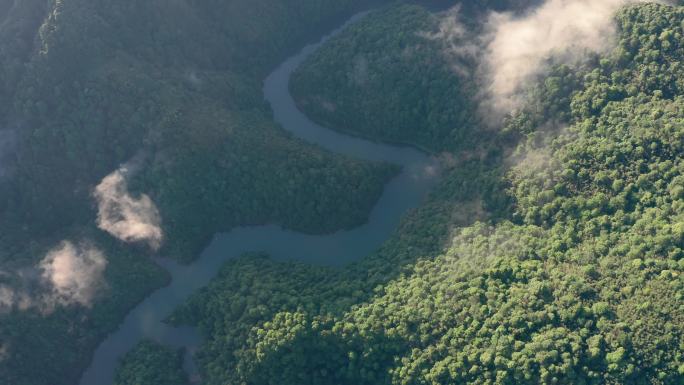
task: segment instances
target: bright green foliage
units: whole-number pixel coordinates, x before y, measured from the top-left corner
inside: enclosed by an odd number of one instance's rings
[[[188,383],[187,379],[182,367],[182,355],[180,351],[174,351],[151,341],[143,341],[123,357],[121,364],[116,373],[114,385],[184,385]]]
[[[531,106],[509,119],[502,136],[523,138],[509,157],[476,157],[458,164],[426,205],[409,216],[400,230],[380,251],[357,264],[339,271],[246,258],[229,264],[214,283],[177,312],[178,321],[197,323],[210,339],[200,356],[207,384],[677,384],[684,383],[684,162],[684,101],[679,64],[684,58],[684,47],[680,47],[684,9],[652,4],[627,7],[617,17],[620,29],[618,49],[591,68],[558,68],[531,93]],[[490,146],[489,155],[502,152]],[[543,95],[558,95],[551,101]]]
[[[299,106],[313,119],[346,132],[383,141],[409,143],[434,151],[446,150],[465,145],[476,124],[473,100],[469,97],[476,92],[467,74],[457,75],[456,66],[467,72],[472,63],[454,63],[455,59],[448,54],[445,40],[438,37],[440,19],[418,5],[398,5],[375,12],[334,38],[308,59],[294,74],[291,81],[291,90]]]

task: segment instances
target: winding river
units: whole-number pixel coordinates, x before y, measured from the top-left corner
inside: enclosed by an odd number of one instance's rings
[[[349,24],[363,17],[363,13],[353,17],[341,27],[322,38],[320,42],[306,46],[302,51],[284,62],[264,81],[264,96],[272,107],[275,120],[285,129],[297,137],[333,152],[364,160],[390,162],[402,166],[402,172],[390,181],[370,214],[368,222],[355,229],[322,236],[308,235],[282,229],[275,225],[237,228],[227,233],[218,234],[192,265],[181,265],[166,259],[157,259],[158,263],[168,270],[172,278],[170,285],[155,291],[128,314],[118,329],[101,343],[95,352],[90,366],[83,374],[79,385],[110,385],[119,359],[142,339],[147,338],[175,347],[185,347],[191,353],[202,341],[194,328],[173,328],[161,322],[195,291],[208,284],[225,262],[249,251],[265,251],[277,260],[294,260],[323,265],[342,266],[358,259],[376,250],[395,230],[403,214],[420,203],[436,180],[434,160],[416,149],[382,144],[348,136],[315,124],[298,110],[288,88],[290,76],[297,67],[326,40],[339,32]],[[191,373],[196,372],[190,354],[186,354],[186,369]]]

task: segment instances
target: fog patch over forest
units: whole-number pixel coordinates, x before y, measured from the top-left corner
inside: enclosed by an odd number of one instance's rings
[[[462,19],[459,5],[444,13],[439,30],[433,33],[426,33],[424,37],[442,40],[445,44],[445,50],[453,62],[453,66],[458,75],[475,77],[483,90],[480,96],[482,114],[491,125],[499,125],[502,117],[519,109],[525,102],[526,89],[538,79],[547,74],[555,64],[575,65],[584,62],[593,54],[606,54],[615,47],[617,30],[614,18],[617,11],[625,5],[650,2],[669,3],[665,1],[631,0],[549,0],[522,14],[518,11],[490,12],[480,22],[482,27],[478,34],[467,27]],[[468,68],[468,61],[476,61],[475,68]]]
[[[2,278],[12,282],[11,286],[7,284],[0,284],[0,314],[16,310],[22,311],[34,308],[44,314],[51,314],[57,306],[78,305],[91,308],[94,299],[100,290],[105,287],[103,275],[107,265],[107,260],[103,252],[90,242],[86,241],[76,243],[66,240],[49,250],[38,266],[19,269],[12,273],[2,271]]]
[[[572,64],[587,58],[589,53],[607,53],[614,47],[616,40],[616,27],[614,16],[619,8],[628,4],[646,2],[641,0],[548,0],[536,9],[525,15],[518,17],[510,13],[493,13],[488,16],[487,27],[490,38],[485,51],[483,66],[486,77],[488,98],[492,109],[496,112],[505,114],[519,108],[523,101],[521,94],[527,84],[548,72],[550,65],[555,62]]]
[[[29,268],[25,268],[13,273],[3,272],[3,277],[8,282],[0,284],[0,314],[8,313],[15,310],[23,311],[32,308],[38,309],[44,313],[50,313],[54,308],[54,306],[45,306],[46,302],[55,303],[51,299],[49,295],[40,295],[41,292],[46,293],[45,287],[41,287],[47,282],[41,281],[38,269],[33,267]]]
[[[57,247],[49,252],[40,265],[43,279],[48,282],[51,289],[50,294],[46,297],[45,304],[49,308],[57,304],[69,305],[76,304],[88,307],[92,305],[92,301],[98,290],[102,287],[103,275],[107,262],[102,252],[94,246],[86,242],[76,245],[69,241],[64,241]]]
[[[125,242],[144,242],[155,251],[159,248],[163,239],[160,214],[154,202],[145,194],[141,194],[138,198],[131,196],[128,190],[127,178],[132,171],[131,166],[125,165],[105,177],[95,189],[94,196],[98,204],[98,212],[97,223],[98,227]]]
[[[0,285],[0,312],[4,312],[10,309],[14,306],[15,302],[15,290],[8,286],[4,285]]]
[[[469,61],[476,60],[480,57],[482,51],[481,44],[481,37],[475,36],[461,20],[461,4],[457,5],[444,12],[440,21],[437,31],[420,33],[420,36],[433,40],[441,41],[445,46],[445,51],[447,58],[451,63],[452,69],[459,75],[465,77],[473,76],[472,65],[469,65]]]

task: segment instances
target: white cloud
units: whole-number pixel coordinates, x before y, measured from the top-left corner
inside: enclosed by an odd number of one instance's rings
[[[30,309],[36,309],[45,314],[51,313],[57,306],[78,305],[90,307],[99,290],[105,286],[103,275],[108,262],[102,252],[89,242],[82,242],[77,245],[70,241],[62,241],[59,245],[50,250],[42,260],[37,267],[21,269],[13,273],[2,272],[2,277],[9,279],[12,284],[6,283],[0,285],[0,313],[5,313],[17,310],[22,311]]]
[[[160,216],[157,208],[149,196],[142,194],[138,199],[131,196],[128,190],[126,178],[128,171],[126,167],[122,167],[104,178],[95,189],[94,194],[98,204],[98,216],[97,221],[98,227],[124,242],[145,242],[153,249],[158,249],[163,239]]]
[[[8,311],[14,306],[15,300],[16,295],[14,290],[8,286],[4,285],[0,285],[0,313]]]
[[[496,113],[504,114],[517,110],[523,101],[524,88],[537,77],[547,72],[552,61],[571,64],[585,59],[588,53],[606,53],[614,47],[616,36],[616,26],[613,17],[620,7],[632,3],[645,2],[638,0],[548,0],[537,8],[523,16],[516,16],[511,13],[491,13],[487,22],[488,35],[482,65],[486,86],[486,99],[490,102],[488,106]]]
[[[49,308],[56,304],[68,305],[77,304],[84,306],[91,306],[94,297],[103,284],[103,275],[107,262],[102,252],[91,244],[83,243],[76,245],[69,241],[63,241],[60,245],[49,252],[40,264],[44,281],[49,285],[50,291],[45,298],[45,305]]]
[[[21,273],[17,275],[20,278],[13,277],[14,284],[18,287],[14,287],[7,284],[0,284],[0,314],[9,312],[15,309],[25,310],[37,304],[30,295],[25,286],[32,280],[23,277]],[[2,274],[6,277],[10,277],[10,274]]]

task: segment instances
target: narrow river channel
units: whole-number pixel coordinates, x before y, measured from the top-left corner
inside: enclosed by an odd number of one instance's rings
[[[264,251],[277,260],[294,260],[323,265],[342,266],[365,256],[377,249],[396,229],[401,217],[410,209],[418,206],[437,179],[434,170],[437,164],[431,157],[415,149],[373,142],[339,133],[314,123],[298,110],[289,92],[289,79],[293,71],[326,40],[338,33],[349,24],[363,17],[364,13],[355,16],[315,44],[304,47],[301,52],[282,63],[264,82],[264,97],[272,106],[275,121],[295,136],[333,152],[364,160],[389,162],[402,166],[402,172],[387,184],[382,195],[370,214],[368,222],[355,229],[322,236],[308,235],[282,229],[273,225],[236,228],[228,233],[218,234],[195,262],[189,265],[181,265],[167,259],[158,259],[158,263],[168,270],[172,278],[170,285],[155,291],[128,314],[118,329],[104,340],[95,351],[90,367],[83,374],[79,385],[110,385],[119,359],[142,339],[151,339],[170,346],[187,348],[192,352],[202,341],[195,328],[173,328],[162,322],[195,291],[207,285],[226,261],[250,251]],[[191,372],[196,371],[190,359],[186,359],[186,369]]]

